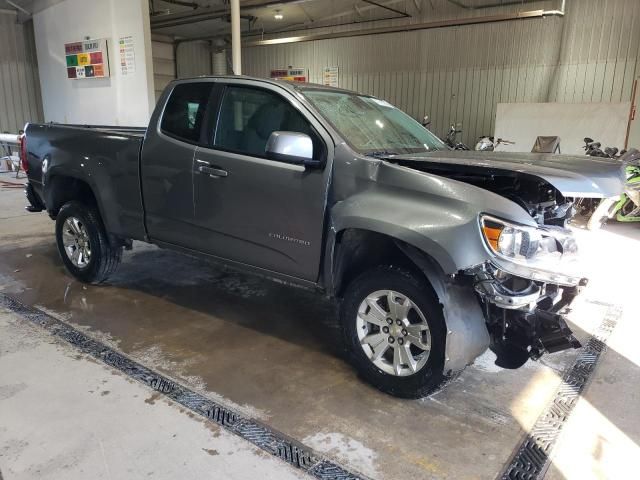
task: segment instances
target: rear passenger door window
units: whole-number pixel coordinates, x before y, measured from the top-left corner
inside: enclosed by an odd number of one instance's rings
[[[213,86],[213,82],[200,82],[198,83],[185,83],[177,85],[172,91],[164,111],[161,123],[161,131],[174,138],[196,144],[201,144],[203,124]]]
[[[265,148],[270,135],[275,131],[289,131],[307,134],[312,138],[314,145],[314,158],[319,158],[323,150],[321,142],[309,123],[298,110],[282,97],[274,93],[262,89],[228,86],[222,101],[214,139],[214,147],[223,150],[252,156],[265,157]]]

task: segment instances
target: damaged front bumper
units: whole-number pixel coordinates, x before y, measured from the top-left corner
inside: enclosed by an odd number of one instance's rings
[[[573,285],[564,285],[533,280],[530,278],[520,277],[504,271],[492,263],[487,263],[467,273],[472,275],[474,289],[480,297],[488,330],[491,337],[491,348],[498,357],[496,363],[504,368],[518,368],[529,359],[537,359],[545,353],[551,353],[581,346],[568,326],[565,319],[573,300],[587,283],[587,279],[580,279]]]

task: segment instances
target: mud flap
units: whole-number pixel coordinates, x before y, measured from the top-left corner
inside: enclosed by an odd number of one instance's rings
[[[27,211],[32,212],[40,212],[44,210],[44,206],[35,192],[32,185],[26,182],[24,192],[29,204],[25,207]]]

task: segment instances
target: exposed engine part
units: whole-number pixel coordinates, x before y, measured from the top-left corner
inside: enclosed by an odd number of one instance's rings
[[[549,225],[565,227],[576,213],[572,199],[566,198],[555,188],[547,182],[535,176],[511,172],[502,174],[494,172],[483,174],[466,171],[439,165],[437,167],[431,164],[421,164],[417,162],[403,162],[401,159],[398,163],[418,170],[435,173],[485,189],[509,199],[521,206],[540,225]]]
[[[564,317],[568,311],[568,306],[578,293],[578,287],[568,288],[533,281],[511,275],[501,271],[490,264],[486,264],[472,271],[474,281],[474,288],[480,297],[485,313],[485,317],[491,337],[491,348],[497,356],[496,364],[504,368],[519,368],[530,358],[536,360],[545,352],[551,353],[570,348],[579,348],[580,344],[568,326]]]
[[[496,277],[503,272],[497,271],[493,273],[486,270],[482,270],[477,273],[474,288],[479,295],[498,307],[506,309],[520,309],[524,307],[528,307],[535,304],[540,297],[541,289],[533,282],[521,278],[508,275],[503,280]]]

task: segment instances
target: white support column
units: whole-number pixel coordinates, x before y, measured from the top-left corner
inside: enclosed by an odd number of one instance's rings
[[[239,0],[231,0],[231,16],[232,50],[232,61],[233,73],[236,75],[242,75],[241,62],[241,44],[240,21],[240,7]]]

